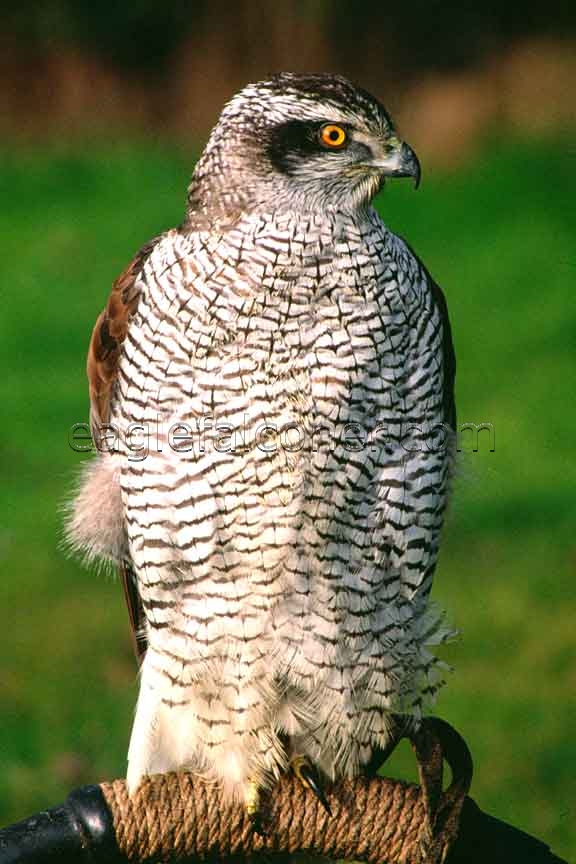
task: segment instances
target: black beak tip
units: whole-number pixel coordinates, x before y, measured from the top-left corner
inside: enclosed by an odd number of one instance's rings
[[[421,178],[421,166],[418,158],[410,146],[404,142],[402,145],[401,155],[403,168],[407,176],[412,176],[414,179],[414,188],[419,189]]]

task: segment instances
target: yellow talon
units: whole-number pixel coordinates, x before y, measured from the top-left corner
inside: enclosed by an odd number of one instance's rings
[[[259,784],[254,780],[249,780],[248,788],[245,799],[245,808],[254,832],[261,836],[265,836],[261,818],[260,806],[261,800]]]
[[[250,779],[245,803],[247,813],[250,815],[258,811],[260,800],[260,796],[258,784],[253,780]]]

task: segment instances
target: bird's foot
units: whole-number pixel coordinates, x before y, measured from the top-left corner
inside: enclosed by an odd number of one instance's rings
[[[260,786],[256,780],[249,780],[248,787],[245,799],[245,807],[253,832],[263,838],[266,834],[263,823],[261,808],[261,801]]]
[[[422,798],[423,822],[420,843],[422,860],[430,864],[443,861],[457,832],[461,810],[470,785],[472,774],[472,763],[470,753],[463,739],[450,725],[438,718],[428,717],[417,723],[410,716],[394,715],[391,719],[389,742],[386,748],[375,750],[370,761],[364,769],[367,776],[375,776],[400,741],[405,737],[410,741],[416,757]],[[452,772],[452,782],[446,790],[443,785],[443,764],[445,760]]]
[[[306,755],[295,755],[290,761],[290,767],[295,775],[306,788],[310,789],[320,802],[329,816],[333,815],[325,795],[320,775],[316,767]]]
[[[424,813],[426,823],[421,840],[423,860],[433,862],[444,860],[457,832],[461,812],[472,778],[472,760],[466,744],[459,734],[448,724],[438,718],[429,717],[423,720],[418,729],[412,730],[408,735],[417,759]],[[443,790],[443,763],[445,759],[451,769],[452,781],[448,789]]]

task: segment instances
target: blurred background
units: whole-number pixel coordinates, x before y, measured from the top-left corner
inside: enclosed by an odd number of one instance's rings
[[[386,221],[415,247],[446,292],[456,340],[460,423],[492,423],[496,449],[481,432],[478,453],[464,443],[434,591],[462,636],[443,653],[454,669],[436,709],[468,739],[477,764],[473,793],[481,807],[544,839],[566,858],[576,855],[575,795],[576,628],[574,622],[575,517],[574,404],[576,185],[576,8],[573,2],[523,3],[446,4],[423,0],[402,4],[316,0],[283,3],[132,0],[130,4],[81,0],[9,0],[3,4],[0,40],[0,363],[2,510],[0,532],[0,825],[59,801],[72,786],[122,775],[137,685],[120,587],[110,574],[89,572],[61,549],[62,510],[83,457],[68,448],[68,428],[88,418],[84,361],[89,333],[113,280],[145,240],[181,220],[187,178],[224,101],[245,83],[279,70],[332,71],[347,75],[381,98],[424,164],[422,189],[389,184],[377,204]],[[386,770],[414,777],[411,757],[401,750]]]

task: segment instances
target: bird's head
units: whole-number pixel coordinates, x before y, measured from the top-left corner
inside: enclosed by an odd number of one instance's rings
[[[389,115],[375,98],[342,77],[329,74],[305,74],[282,73],[260,83],[248,85],[226,105],[195,170],[189,192],[189,208],[210,215],[210,209],[225,217],[241,211],[279,209],[313,210],[321,206],[349,210],[365,206],[379,190],[387,177],[412,177],[417,185],[420,177],[420,164],[412,149],[398,138]]]

